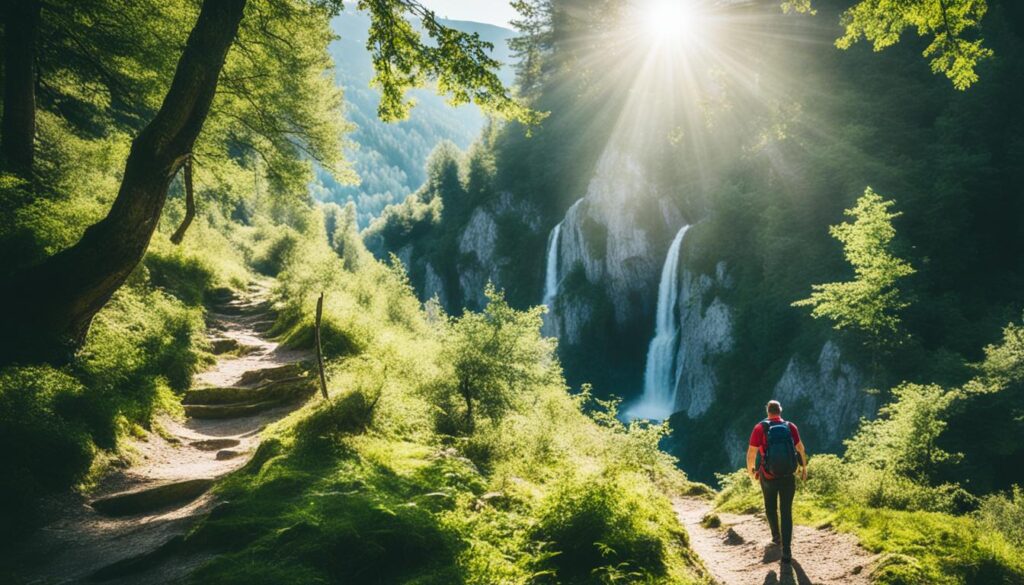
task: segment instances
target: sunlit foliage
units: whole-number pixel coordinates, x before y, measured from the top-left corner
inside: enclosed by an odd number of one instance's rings
[[[915,273],[910,264],[892,253],[891,245],[896,233],[891,221],[900,215],[889,210],[896,203],[885,199],[868,188],[854,207],[845,211],[854,221],[830,227],[830,234],[843,244],[845,257],[854,269],[854,281],[813,285],[812,297],[792,303],[798,307],[807,306],[812,307],[811,315],[817,318],[825,317],[833,321],[837,329],[852,328],[866,332],[876,343],[897,332],[899,324],[899,311],[908,305],[901,299],[898,285],[899,279]]]
[[[835,43],[838,48],[847,49],[860,40],[870,42],[875,51],[881,51],[896,44],[908,29],[916,31],[919,36],[929,38],[930,42],[923,52],[923,56],[929,58],[933,72],[945,74],[957,89],[965,90],[978,81],[977,67],[979,63],[992,57],[994,52],[983,44],[984,40],[980,36],[981,22],[988,9],[987,0],[861,0],[843,12],[841,18],[844,34]],[[782,5],[784,11],[815,14],[812,0],[785,0]]]
[[[456,397],[463,403],[466,428],[473,430],[478,416],[498,420],[525,398],[530,387],[542,384],[553,375],[554,339],[541,337],[540,332],[542,308],[536,307],[526,312],[521,313],[510,307],[502,294],[489,285],[485,293],[489,302],[482,313],[468,312],[448,325],[445,332],[441,360],[452,368],[451,383],[441,383],[442,402],[454,406],[459,403],[452,397]]]
[[[437,21],[434,14],[417,3],[400,0],[359,0],[358,7],[370,14],[372,23],[367,43],[377,73],[372,82],[382,93],[377,114],[386,121],[405,120],[412,105],[403,95],[409,89],[433,80],[441,93],[447,95],[452,106],[473,101],[486,111],[530,125],[538,123],[543,116],[517,102],[501,82],[496,71],[499,65],[490,55],[491,45],[472,34],[445,27]],[[406,13],[416,18],[431,42],[426,43],[407,18]]]

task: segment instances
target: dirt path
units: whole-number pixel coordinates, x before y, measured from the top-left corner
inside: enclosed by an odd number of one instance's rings
[[[160,584],[176,581],[201,562],[203,558],[178,559],[159,566],[162,559],[172,555],[190,526],[216,506],[216,500],[208,491],[216,479],[243,466],[258,446],[262,428],[290,412],[315,392],[314,381],[305,368],[311,357],[307,353],[285,350],[264,335],[274,319],[265,287],[253,286],[241,296],[222,290],[208,314],[208,329],[214,352],[222,354],[210,369],[196,376],[192,389],[184,397],[186,416],[183,421],[162,416],[157,422],[163,431],[129,443],[134,464],[108,473],[88,496],[69,495],[50,502],[47,523],[26,545],[23,555],[24,575],[28,583],[78,583],[91,582]]]
[[[790,566],[780,563],[781,549],[770,545],[770,535],[764,516],[720,514],[721,528],[707,528],[700,522],[712,509],[711,502],[689,498],[675,501],[675,507],[677,514],[689,533],[692,548],[702,559],[716,581],[722,585],[869,585],[870,567],[875,557],[859,546],[853,536],[805,526],[794,526],[793,554],[794,559]]]

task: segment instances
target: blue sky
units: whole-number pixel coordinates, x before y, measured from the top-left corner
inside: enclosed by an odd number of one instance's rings
[[[517,15],[507,0],[421,0],[422,4],[432,10],[441,17],[459,20],[468,20],[488,23],[511,28],[510,21]]]

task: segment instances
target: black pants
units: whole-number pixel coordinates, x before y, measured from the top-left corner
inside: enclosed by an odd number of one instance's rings
[[[795,475],[771,480],[760,479],[761,486],[764,498],[766,516],[773,538],[777,540],[780,536],[780,523],[779,515],[781,511],[781,542],[785,551],[789,551],[792,538],[792,504],[794,499],[796,487]]]

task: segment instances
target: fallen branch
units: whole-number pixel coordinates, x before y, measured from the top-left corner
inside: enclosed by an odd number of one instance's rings
[[[186,213],[181,223],[170,239],[173,244],[179,245],[182,241],[186,231],[194,219],[196,212],[196,207],[194,198],[192,168],[192,156],[190,152],[185,160],[184,165],[184,178],[186,197]]]
[[[328,399],[328,395],[325,375],[320,331],[321,327],[322,312],[324,296],[324,292],[321,292],[317,302],[316,311],[314,332],[316,348],[318,370],[321,390],[324,400]]]

